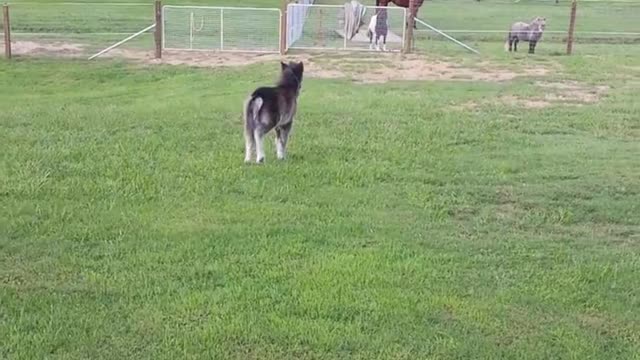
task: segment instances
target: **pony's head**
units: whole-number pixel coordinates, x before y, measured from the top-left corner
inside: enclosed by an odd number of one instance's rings
[[[303,76],[304,68],[303,61],[299,62],[291,62],[287,63],[281,62],[281,78],[279,84],[290,87],[294,87],[299,90],[301,88]]]
[[[541,17],[537,16],[539,17],[534,18],[530,25],[531,25],[533,29],[539,32],[543,32],[545,30],[546,26],[546,19],[545,17]]]

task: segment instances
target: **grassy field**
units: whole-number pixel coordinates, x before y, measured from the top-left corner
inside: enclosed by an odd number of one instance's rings
[[[248,91],[275,78],[278,63],[211,69],[43,59],[0,61],[0,328],[0,358],[174,359],[179,358],[262,359],[572,358],[637,359],[640,352],[640,130],[640,67],[638,47],[619,45],[614,52],[593,46],[588,56],[559,57],[542,50],[539,56],[484,55],[484,61],[509,70],[543,66],[552,70],[546,75],[523,77],[510,81],[423,81],[364,84],[344,79],[306,78],[288,160],[276,163],[271,141],[265,166],[244,165],[239,108]],[[573,104],[561,102],[530,108],[506,99],[543,96],[555,91],[538,85],[539,81],[608,89],[595,101]],[[485,66],[473,56],[455,53],[460,66]],[[316,56],[318,64],[331,58]]]

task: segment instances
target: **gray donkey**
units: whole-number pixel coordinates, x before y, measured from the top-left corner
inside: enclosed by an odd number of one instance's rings
[[[513,23],[510,28],[507,41],[505,44],[505,50],[517,52],[517,46],[519,41],[525,41],[529,42],[529,53],[534,55],[536,44],[542,37],[546,24],[546,18],[542,17],[536,17],[530,23],[520,22]]]

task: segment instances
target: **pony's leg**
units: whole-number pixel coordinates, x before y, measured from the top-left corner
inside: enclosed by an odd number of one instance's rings
[[[513,51],[513,44],[514,42],[512,38],[510,36],[508,39],[508,51],[511,52]]]
[[[413,12],[412,16],[415,18],[417,18],[417,14],[419,9],[416,7]],[[417,29],[417,23],[415,20],[413,23],[413,28],[416,29]]]
[[[376,34],[375,43],[376,51],[381,51],[379,42],[380,36],[379,34]]]
[[[282,139],[282,131],[280,127],[276,127],[275,130],[276,134],[275,141],[277,157],[279,159],[283,159],[284,157],[284,145]]]
[[[263,163],[265,158],[264,148],[263,137],[264,139],[265,132],[260,129],[255,129],[254,132],[254,139],[256,147],[256,162],[259,163]]]
[[[251,161],[251,156],[255,148],[255,140],[253,135],[250,130],[246,129],[245,130],[244,134],[245,138],[245,156],[244,160],[246,164],[247,163]]]
[[[517,39],[516,37],[514,40],[514,52],[517,52],[517,48],[519,41],[518,37]]]
[[[415,51],[416,47],[416,32],[413,32],[411,36],[411,50],[414,51]]]
[[[276,140],[277,158],[281,160],[285,158],[286,154],[286,148],[288,140],[289,135],[292,127],[292,122],[289,123],[279,128],[276,128]]]
[[[534,41],[530,41],[529,44],[529,52],[530,54],[534,54],[535,50],[536,42]]]
[[[369,44],[369,50],[373,50],[373,41],[374,33],[370,30],[368,30]]]

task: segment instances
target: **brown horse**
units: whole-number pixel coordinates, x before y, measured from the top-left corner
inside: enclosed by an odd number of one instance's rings
[[[409,9],[410,7],[410,1],[412,0],[376,0],[376,6],[388,6],[389,3],[392,3],[400,7],[403,7]],[[418,16],[417,15],[419,9],[422,5],[424,1],[425,0],[414,0],[414,6],[413,13],[411,14],[414,18]],[[414,22],[414,28],[416,28],[416,24]]]

